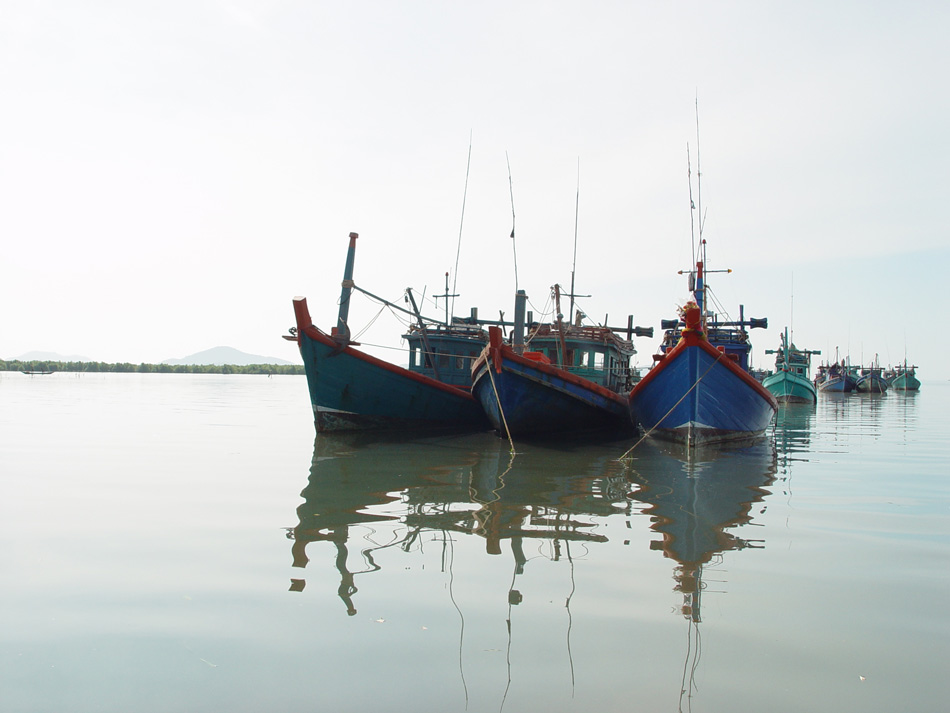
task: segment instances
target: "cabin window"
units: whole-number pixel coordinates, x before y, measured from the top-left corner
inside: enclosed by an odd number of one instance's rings
[[[594,362],[593,364],[594,368],[602,370],[604,367],[604,353],[597,352],[593,354],[594,358]]]
[[[467,359],[463,356],[456,356],[456,369],[460,371],[465,369]]]
[[[449,356],[445,354],[440,354],[438,358],[438,363],[440,367],[447,368],[449,367]]]

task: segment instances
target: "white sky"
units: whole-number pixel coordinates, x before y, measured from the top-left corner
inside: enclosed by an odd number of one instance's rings
[[[939,2],[417,2],[325,2],[0,0],[0,358],[40,349],[102,361],[157,362],[225,344],[251,353],[297,359],[294,345],[279,338],[293,322],[292,297],[306,294],[317,325],[333,326],[349,231],[360,232],[355,280],[377,294],[399,299],[405,287],[440,293],[447,270],[457,279],[456,313],[512,314],[514,283],[508,167],[510,157],[517,228],[518,282],[540,311],[554,282],[570,285],[579,161],[577,289],[593,319],[658,326],[686,299],[686,281],[675,272],[691,266],[687,143],[696,169],[696,98],[699,104],[704,203],[710,267],[735,270],[711,283],[726,309],[769,318],[771,328],[753,332],[757,364],[766,366],[791,313],[797,345],[887,362],[908,359],[921,366],[922,379],[950,378],[943,279],[950,264],[946,200],[950,4]],[[384,314],[365,337],[367,343],[399,345],[400,326]],[[455,267],[470,134],[472,154],[458,275]],[[358,301],[350,316],[357,331],[377,310]],[[658,340],[639,340],[640,364],[647,364]]]

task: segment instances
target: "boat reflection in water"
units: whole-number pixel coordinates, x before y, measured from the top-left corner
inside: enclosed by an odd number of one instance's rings
[[[810,404],[790,403],[781,404],[776,415],[774,437],[780,475],[787,479],[791,477],[792,464],[797,461],[807,461],[813,447],[812,424],[815,414],[815,406]]]
[[[317,435],[308,484],[301,494],[305,501],[297,509],[299,524],[287,533],[292,540],[293,566],[301,569],[308,565],[307,544],[317,541],[332,542],[336,549],[335,565],[340,575],[339,595],[350,615],[356,614],[356,577],[380,570],[373,557],[378,547],[362,547],[363,568],[350,570],[348,545],[353,527],[387,523],[400,536],[383,547],[411,548],[424,532],[458,533],[483,537],[487,554],[501,554],[503,540],[508,540],[515,560],[515,575],[522,572],[526,560],[522,544],[529,539],[551,540],[554,560],[560,557],[561,546],[572,541],[605,542],[607,536],[595,533],[595,518],[629,512],[624,466],[618,460],[626,444],[620,443],[601,449],[585,447],[574,450],[519,446],[520,452],[513,459],[507,442],[485,433],[464,436],[427,438],[412,441],[382,440],[377,436],[355,434]],[[306,583],[304,579],[291,579],[291,590],[302,590]],[[508,597],[518,599],[514,588]]]
[[[631,440],[561,447],[518,444],[518,453],[512,458],[508,443],[491,434],[426,438],[409,442],[378,440],[378,435],[317,435],[304,501],[297,509],[299,524],[288,532],[296,568],[306,568],[310,542],[331,542],[336,550],[334,564],[339,576],[338,596],[353,616],[359,607],[357,586],[368,586],[371,576],[393,562],[379,551],[397,547],[407,553],[421,550],[423,542],[441,542],[442,571],[450,575],[447,585],[450,595],[454,552],[468,552],[465,569],[468,583],[489,591],[500,583],[495,566],[470,561],[472,538],[481,538],[486,555],[512,554],[513,573],[507,585],[507,646],[512,649],[512,606],[524,603],[523,586],[538,587],[539,579],[518,577],[539,553],[550,561],[564,561],[572,582],[566,599],[566,655],[572,696],[574,689],[574,667],[571,653],[572,598],[576,563],[584,561],[585,623],[592,628],[599,614],[596,579],[629,561],[615,557],[640,529],[644,546],[651,538],[645,517],[641,528],[631,528],[631,516],[647,515],[650,529],[662,537],[650,545],[677,563],[674,568],[675,588],[685,597],[682,610],[690,624],[690,641],[699,634],[704,567],[715,564],[725,551],[761,546],[761,541],[739,536],[732,531],[751,522],[777,473],[776,452],[772,438],[761,438],[752,444],[734,443],[717,447],[693,448],[647,439],[634,448],[633,458],[620,461]],[[479,595],[470,598],[466,613],[494,618],[500,611]],[[372,577],[376,590],[364,592],[366,598],[382,594],[385,598],[393,580],[385,576]],[[550,619],[542,629],[529,624],[533,646],[552,633]],[[536,620],[540,596],[518,621]],[[696,657],[686,669],[691,677],[698,663],[698,648],[691,645],[687,657]],[[326,582],[324,565],[314,573],[314,582]],[[624,522],[619,540],[608,524]],[[511,664],[507,658],[508,673],[503,702],[511,685]],[[304,589],[304,578],[292,579],[291,589]],[[413,594],[416,604],[428,595],[417,590]],[[400,593],[392,590],[394,609]],[[359,553],[347,549],[359,541]],[[618,583],[630,572],[617,572]],[[683,690],[692,691],[692,678]]]
[[[725,551],[762,547],[764,541],[735,535],[731,530],[750,524],[753,519],[753,507],[771,493],[767,488],[776,480],[777,456],[774,442],[768,437],[722,447],[690,450],[682,446],[645,441],[636,449],[636,459],[631,462],[629,473],[633,489],[629,497],[645,505],[643,512],[651,517],[651,529],[662,537],[650,545],[674,561],[674,589],[683,595],[681,612],[688,621],[690,629],[680,697],[681,711],[684,696],[691,698],[694,690],[693,678],[701,651],[699,624],[701,620],[704,567],[719,565]]]

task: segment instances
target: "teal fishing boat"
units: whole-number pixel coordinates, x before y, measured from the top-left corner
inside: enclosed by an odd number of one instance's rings
[[[888,390],[889,384],[883,374],[883,370],[878,364],[876,356],[875,361],[873,365],[869,367],[864,367],[855,370],[855,391],[862,393],[875,393],[879,394],[884,393]]]
[[[899,365],[885,375],[885,377],[891,389],[905,391],[918,391],[921,385],[915,373],[917,367],[913,365],[907,365],[906,360],[903,365]]]
[[[316,430],[322,432],[361,430],[437,430],[470,431],[487,430],[489,426],[480,406],[471,393],[471,364],[489,338],[475,314],[464,320],[453,318],[442,321],[423,317],[410,290],[406,295],[411,311],[378,297],[356,285],[353,278],[357,233],[350,233],[337,325],[327,333],[313,324],[306,299],[298,296],[293,301],[296,325],[285,338],[298,343],[307,379]],[[409,345],[409,368],[384,361],[357,348],[361,345],[352,338],[348,318],[350,298],[353,291],[361,292],[391,309],[410,315],[416,321],[404,337]]]
[[[768,391],[773,394],[778,402],[817,404],[817,390],[810,378],[810,361],[812,355],[820,354],[820,350],[800,350],[789,340],[788,327],[781,336],[781,347],[777,350],[766,350],[766,354],[776,354],[775,372],[765,377],[762,383]]]

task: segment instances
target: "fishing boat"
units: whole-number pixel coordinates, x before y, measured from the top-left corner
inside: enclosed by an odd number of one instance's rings
[[[815,379],[815,383],[819,392],[826,393],[849,393],[854,391],[856,379],[844,360],[838,361],[836,352],[836,360],[830,364],[824,364],[819,366]]]
[[[884,375],[891,389],[905,391],[918,391],[920,388],[920,382],[916,377],[916,366],[912,365],[907,365],[906,360],[903,365],[899,365],[893,369],[890,373]]]
[[[560,318],[552,324],[529,323],[527,345],[524,338],[523,320],[525,296],[523,291],[519,291],[515,312],[515,326],[510,340],[506,343],[498,327],[489,326],[489,342],[473,365],[473,391],[495,431],[510,438],[559,436],[606,430],[633,430],[625,397],[633,382],[630,359],[636,352],[632,340],[633,336],[652,336],[653,328],[634,327],[632,316],[627,319],[626,338],[617,333],[622,328],[582,325],[582,312],[568,325]],[[560,287],[555,285],[555,302],[560,316]]]
[[[877,359],[872,367],[864,367],[860,369],[855,381],[855,390],[860,393],[885,393],[888,388],[888,383],[883,375],[883,371],[877,364]]]
[[[817,390],[810,378],[810,357],[821,352],[816,350],[799,350],[789,339],[788,327],[781,336],[781,344],[779,350],[766,350],[766,354],[776,354],[775,372],[765,377],[762,383],[765,388],[773,394],[779,403],[817,403]]]
[[[357,233],[350,233],[337,324],[328,334],[313,324],[305,296],[293,299],[296,326],[284,337],[297,342],[303,360],[317,432],[326,432],[371,429],[487,430],[488,424],[480,406],[469,389],[471,363],[487,341],[487,334],[481,327],[474,312],[471,318],[439,320],[422,317],[410,290],[406,295],[413,308],[411,312],[356,286],[353,277]],[[348,322],[350,298],[355,289],[394,309],[410,315],[416,320],[405,338],[409,345],[409,367],[397,366],[358,349],[360,345],[352,339]]]
[[[680,320],[664,320],[665,337],[660,352],[654,356],[655,364],[632,390],[628,399],[631,416],[646,434],[684,443],[689,447],[718,442],[755,437],[764,433],[777,409],[776,398],[750,374],[748,358],[751,346],[746,328],[767,328],[767,319],[745,319],[742,306],[739,321],[719,321],[717,315],[709,310],[703,260],[699,260],[689,277],[693,298],[680,309]],[[701,248],[705,254],[705,241],[700,240]]]

